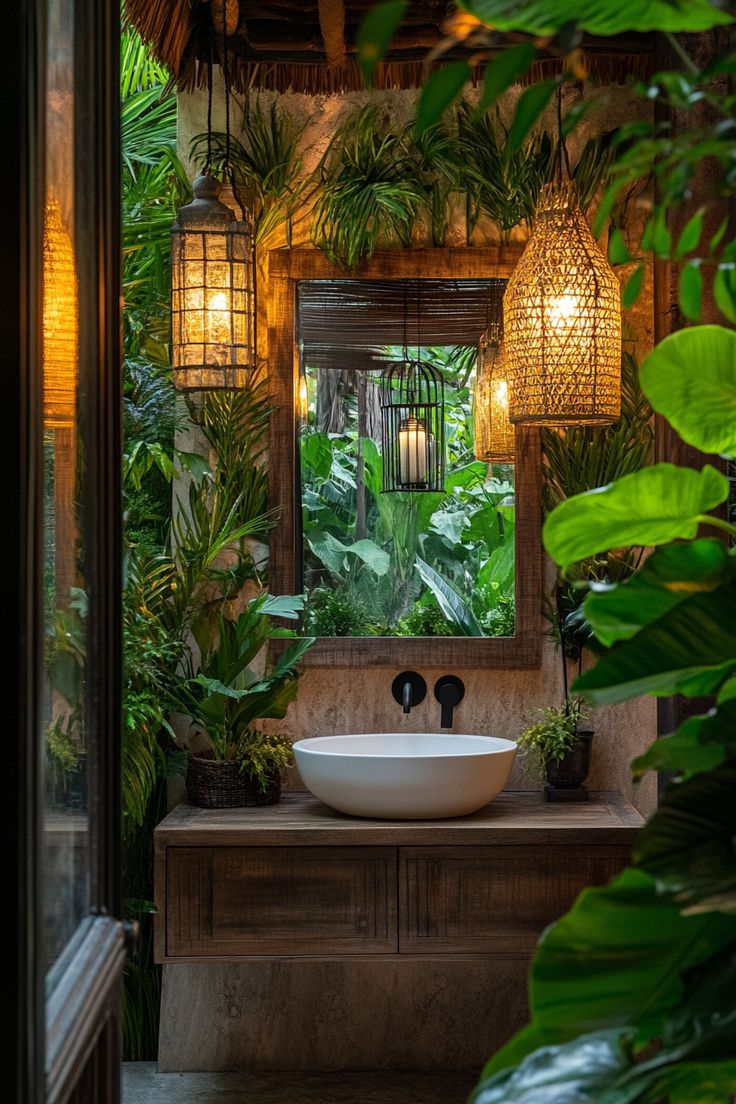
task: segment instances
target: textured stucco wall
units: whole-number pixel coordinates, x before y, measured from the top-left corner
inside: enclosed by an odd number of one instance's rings
[[[358,670],[341,668],[307,668],[298,699],[288,712],[287,725],[294,738],[311,735],[374,731],[439,731],[439,709],[430,692],[435,680],[445,669],[421,669],[431,689],[426,701],[407,718],[389,695],[394,668],[364,667]],[[539,707],[562,700],[560,660],[551,641],[545,640],[543,663],[537,671],[519,671],[484,669],[452,670],[466,682],[466,697],[456,712],[455,731],[517,737]],[[635,791],[631,786],[629,764],[652,741],[656,730],[656,702],[646,699],[596,711],[593,723],[596,731],[589,784],[592,788],[616,790],[629,796],[645,815],[653,809],[656,797],[656,780],[650,775]],[[334,130],[347,113],[370,97],[382,103],[393,120],[409,122],[416,102],[416,92],[389,91],[331,96],[280,95],[278,100],[304,128],[301,140],[306,170],[312,168],[323,154]],[[590,112],[570,142],[571,153],[592,134],[614,128],[642,114],[642,106],[619,87],[601,91],[602,103]],[[625,317],[625,335],[637,338],[630,346],[640,359],[653,344],[651,273],[647,271],[644,292],[637,306]],[[198,93],[179,97],[179,154],[186,159],[192,137],[206,129],[206,94]],[[626,231],[632,242],[636,242],[647,204],[646,195],[631,204]],[[463,244],[465,235],[459,210],[448,233],[448,244]],[[220,88],[216,90],[213,118],[214,129],[224,129],[224,106]],[[265,310],[267,279],[267,257],[260,258],[261,310]],[[526,780],[516,768],[510,786],[518,788],[540,788],[539,780]],[[308,219],[295,225],[294,244],[308,240]],[[502,107],[507,119],[519,90],[511,90]],[[481,225],[479,233],[492,241],[493,227]],[[237,133],[238,105],[233,109],[233,131]],[[266,326],[261,324],[259,341],[265,342]],[[268,105],[275,94],[263,93],[263,102]],[[545,124],[552,130],[554,125],[551,113]],[[261,352],[267,361],[268,349],[261,343]],[[554,572],[547,570],[550,586]]]

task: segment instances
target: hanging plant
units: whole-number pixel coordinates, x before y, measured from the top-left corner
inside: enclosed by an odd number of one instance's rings
[[[409,149],[405,136],[386,129],[378,105],[368,105],[349,118],[336,132],[321,166],[320,192],[314,210],[313,240],[333,262],[353,267],[372,256],[379,244],[409,247],[418,213],[427,199],[427,189],[416,160]]]

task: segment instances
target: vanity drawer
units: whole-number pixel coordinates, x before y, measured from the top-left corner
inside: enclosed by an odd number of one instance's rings
[[[397,949],[396,887],[396,849],[391,847],[265,847],[170,847],[166,854],[166,957],[345,954],[395,953]]]
[[[548,845],[541,847],[521,846],[409,847],[399,848],[400,895],[399,948],[402,953],[527,953],[532,951],[543,929],[568,909],[580,891],[588,885],[604,884],[624,867],[631,857],[627,847],[587,845],[583,848]]]

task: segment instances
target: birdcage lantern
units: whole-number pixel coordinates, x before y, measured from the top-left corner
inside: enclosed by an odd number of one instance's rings
[[[79,303],[75,256],[71,236],[64,223],[60,205],[56,198],[50,197],[45,206],[44,219],[43,313],[42,318],[43,350],[43,391],[44,427],[55,430],[72,428],[76,421],[76,406],[79,334]]]
[[[474,438],[474,450],[476,458],[487,463],[515,463],[515,428],[509,419],[509,391],[504,358],[504,349],[500,324],[494,324],[484,334],[480,342],[473,398]]]
[[[604,426],[620,417],[621,311],[619,282],[595,240],[577,200],[574,184],[568,180],[543,186],[536,209],[531,237],[509,282],[504,299],[504,358],[507,374],[510,422],[516,425],[566,426],[577,425]]]
[[[444,382],[440,373],[429,364],[416,359],[406,359],[393,365],[382,375],[380,383],[380,400],[382,429],[383,491],[421,492],[443,491],[445,470]]]
[[[172,230],[172,361],[175,384],[180,390],[239,389],[247,385],[249,373],[256,367],[256,280],[253,232],[250,221],[240,219],[220,200],[221,184],[210,173],[204,173],[193,182],[194,200],[178,211]]]

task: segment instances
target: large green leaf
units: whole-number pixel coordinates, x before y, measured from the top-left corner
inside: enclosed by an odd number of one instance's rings
[[[702,31],[720,24],[731,22],[733,17],[724,9],[707,0],[621,0],[617,3],[602,3],[598,0],[558,0],[553,4],[546,0],[462,0],[462,7],[499,31],[519,31],[534,35],[552,35],[568,25],[576,25],[591,34],[602,36],[615,35],[630,31],[667,31],[671,32]]]
[[[428,585],[434,594],[442,612],[448,620],[459,627],[465,636],[484,636],[483,631],[476,619],[471,608],[450,584],[421,558],[416,556],[416,568],[423,581]]]
[[[470,66],[466,60],[453,61],[432,74],[423,86],[417,107],[416,124],[416,134],[422,134],[439,121],[444,112],[456,98],[471,76]]]
[[[308,542],[312,550],[334,574],[341,575],[346,568],[349,556],[353,556],[362,561],[378,576],[386,574],[390,565],[390,555],[370,539],[363,539],[346,545],[330,533],[315,536]]]
[[[736,701],[731,698],[706,714],[689,717],[673,734],[656,739],[647,751],[632,762],[632,769],[637,778],[650,770],[676,772],[685,780],[707,771],[712,771],[729,757],[736,757]]]
[[[488,62],[485,69],[483,86],[478,107],[479,112],[483,112],[493,105],[501,94],[529,68],[537,55],[537,47],[531,43],[521,43],[502,50],[499,55]]]
[[[689,543],[673,544],[656,549],[640,570],[623,583],[615,585],[591,583],[592,592],[585,602],[584,611],[599,642],[608,647],[617,642],[634,636],[641,628],[655,620],[691,596],[714,589],[733,576],[736,562],[719,539],[701,539]]]
[[[357,37],[358,59],[365,84],[370,86],[376,66],[382,59],[406,12],[407,0],[388,0],[371,8],[360,27]]]
[[[655,877],[661,891],[673,894],[678,901],[686,905],[699,904],[702,909],[706,900],[716,900],[715,908],[719,907],[719,898],[728,897],[731,910],[736,912],[736,852],[733,847],[736,836],[736,764],[733,760],[686,782],[670,784],[655,814],[638,835],[634,855],[636,864]]]
[[[736,332],[721,326],[706,325],[686,328],[666,337],[643,362],[640,375],[642,387],[655,410],[666,418],[684,441],[706,453],[736,453]]]
[[[574,684],[575,692],[585,695],[596,705],[616,703],[643,694],[683,694],[696,696],[713,693],[731,672],[736,671],[736,583],[730,581],[709,592],[697,594],[680,603],[642,629],[633,637],[618,644],[597,661],[596,666],[583,674]]]
[[[533,962],[530,979],[530,1004],[533,1011],[532,1024],[492,1057],[483,1073],[486,1078],[515,1064],[540,1047],[565,1043],[582,1033],[635,1025],[639,1041],[646,1041],[660,1034],[671,1011],[679,1005],[686,991],[685,980],[689,969],[706,961],[734,939],[734,921],[722,915],[683,916],[677,904],[657,894],[655,880],[644,871],[628,869],[606,887],[584,890],[568,914],[545,931]]]
[[[545,547],[558,564],[565,566],[614,548],[663,544],[676,539],[693,539],[709,511],[727,499],[730,488],[726,477],[708,464],[700,471],[663,463],[635,472],[605,487],[574,496],[560,503],[546,520],[543,533]]]

